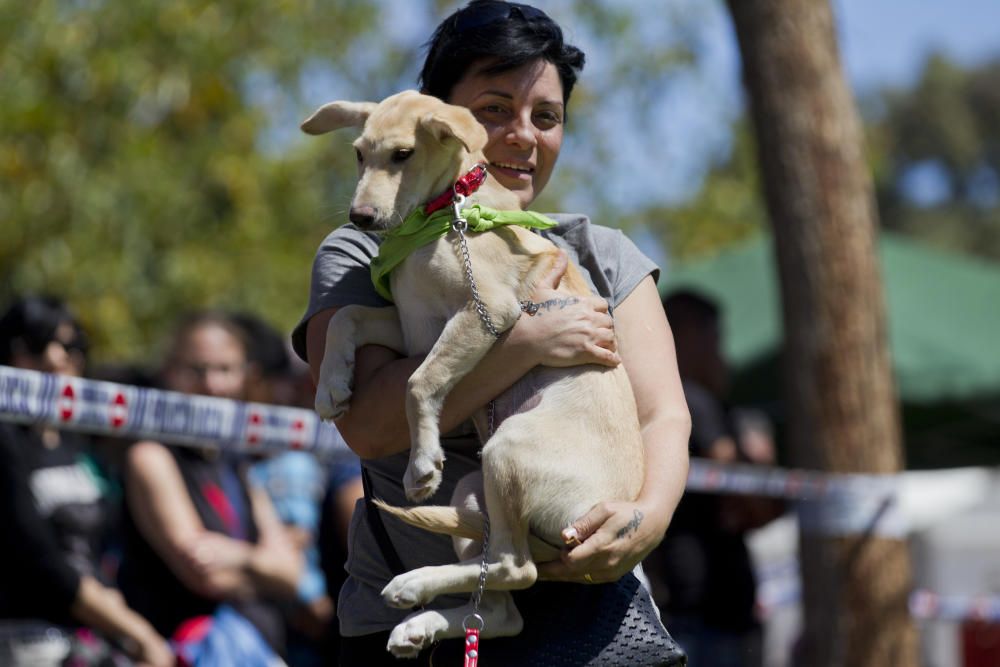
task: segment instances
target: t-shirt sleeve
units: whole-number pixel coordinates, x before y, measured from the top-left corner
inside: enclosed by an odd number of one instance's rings
[[[377,253],[378,245],[373,235],[362,232],[349,226],[336,229],[324,239],[317,252],[313,262],[308,308],[291,335],[294,350],[301,359],[308,361],[305,341],[306,328],[309,320],[320,311],[350,304],[374,306],[386,306],[390,304],[376,293],[370,275],[370,262]]]
[[[15,448],[32,444],[7,437],[11,429],[4,429],[0,434],[0,536],[1,543],[17,546],[6,550],[4,576],[15,576],[22,582],[31,582],[32,593],[37,595],[39,600],[45,600],[46,608],[52,611],[52,620],[68,619],[70,608],[77,594],[81,578],[64,557],[48,520],[40,515],[28,485],[28,472]]]
[[[654,283],[658,280],[660,271],[656,264],[641,251],[621,230],[595,225],[592,227],[594,240],[599,256],[603,257],[602,267],[611,289],[610,300],[612,307],[616,307],[627,298],[639,283],[647,276],[652,276]]]

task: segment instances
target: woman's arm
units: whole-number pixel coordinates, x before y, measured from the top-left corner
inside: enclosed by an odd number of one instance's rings
[[[690,420],[680,381],[672,338],[653,279],[647,276],[615,310],[615,327],[618,336],[620,353],[635,395],[645,450],[645,478],[636,502],[607,502],[599,504],[572,525],[583,543],[565,554],[562,560],[540,565],[540,576],[547,579],[583,581],[586,573],[595,582],[614,581],[632,569],[660,542],[683,492],[688,470],[688,443]]]
[[[290,545],[268,499],[258,490],[250,491],[251,507],[260,538],[257,544],[231,538],[223,534],[206,530],[188,493],[174,459],[162,444],[147,441],[135,444],[127,453],[126,468],[128,501],[142,534],[181,582],[191,590],[203,596],[219,599],[239,599],[269,594],[292,598],[302,564],[301,556]]]
[[[186,587],[200,595],[214,598],[247,597],[254,593],[247,577],[242,575],[242,570],[249,558],[251,545],[206,530],[189,495],[175,460],[166,447],[156,442],[144,441],[135,444],[127,451],[125,468],[127,501],[139,529],[145,538],[174,574]],[[200,562],[224,562],[227,567],[207,572]]]
[[[77,593],[71,608],[72,615],[84,625],[95,629],[107,636],[121,639],[123,647],[130,656],[139,663],[156,667],[173,667],[174,657],[165,639],[158,634],[146,619],[127,606],[119,591],[106,587],[88,574],[81,578]]]
[[[440,421],[442,433],[455,428],[537,365],[564,366],[592,363],[614,366],[620,363],[606,302],[597,296],[550,310],[551,317],[520,318],[513,328],[504,334],[470,373],[461,380],[445,401]],[[405,392],[408,379],[424,357],[403,358],[384,347],[366,346],[357,350],[353,394],[348,412],[336,421],[339,432],[360,458],[376,458],[407,450],[409,446],[409,431],[405,413]],[[327,326],[336,309],[332,308],[315,314],[307,324],[307,353],[314,380],[318,378],[324,352]],[[533,297],[539,303],[562,295],[553,291],[566,269],[566,256],[540,284]]]
[[[291,600],[296,598],[299,580],[303,573],[304,561],[301,551],[294,546],[267,493],[261,488],[251,487],[250,494],[253,516],[258,530],[259,540],[252,551],[247,564],[247,571],[254,580],[258,589],[276,598]]]

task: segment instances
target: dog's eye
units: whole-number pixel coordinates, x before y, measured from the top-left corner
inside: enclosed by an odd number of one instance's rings
[[[356,159],[358,163],[359,164],[363,163],[363,156],[360,150],[356,148]]]
[[[415,150],[407,148],[403,149],[398,149],[394,151],[391,158],[393,162],[398,163],[404,162],[411,157]]]

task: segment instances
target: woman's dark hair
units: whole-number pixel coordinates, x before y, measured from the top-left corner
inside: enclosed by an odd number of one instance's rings
[[[217,327],[229,333],[240,345],[249,362],[251,346],[251,340],[245,328],[229,313],[221,310],[211,309],[203,309],[189,312],[181,316],[172,331],[166,351],[166,363],[172,364],[180,350],[181,345],[187,342],[188,337],[195,331],[204,327]]]
[[[36,356],[42,354],[50,342],[55,341],[58,328],[64,324],[70,324],[74,331],[73,340],[63,342],[69,348],[78,350],[85,355],[88,348],[88,341],[74,314],[62,300],[51,296],[25,296],[14,301],[0,318],[0,364],[10,365],[16,352],[25,352]]]
[[[476,62],[490,61],[481,71],[488,75],[512,70],[539,59],[552,63],[557,69],[563,89],[563,103],[567,104],[579,73],[584,66],[585,56],[581,50],[564,42],[562,31],[558,24],[539,9],[527,5],[496,0],[474,0],[442,21],[427,44],[427,54],[419,80],[423,92],[447,101],[454,87]]]

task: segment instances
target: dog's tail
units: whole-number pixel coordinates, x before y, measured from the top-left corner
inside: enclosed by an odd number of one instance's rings
[[[379,499],[374,499],[374,503],[379,509],[392,515],[412,526],[437,533],[474,539],[481,539],[483,535],[484,525],[483,515],[477,511],[449,506],[417,506],[404,508],[392,506]]]
[[[374,504],[380,509],[412,526],[436,533],[478,540],[482,540],[484,531],[484,515],[478,511],[450,506],[417,506],[404,508],[392,506],[379,499],[373,499]],[[559,559],[562,550],[529,533],[528,540],[532,558],[536,562],[545,562]]]

